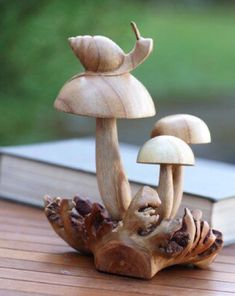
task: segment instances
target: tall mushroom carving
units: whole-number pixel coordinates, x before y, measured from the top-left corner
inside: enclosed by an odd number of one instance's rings
[[[75,54],[85,68],[85,72],[75,76],[64,85],[54,103],[55,108],[64,112],[96,118],[96,159],[97,177],[98,185],[101,197],[106,207],[112,218],[117,219],[121,219],[129,205],[131,200],[131,193],[129,183],[123,167],[119,151],[117,127],[116,124],[116,118],[140,118],[149,117],[155,115],[155,108],[151,97],[145,87],[135,78],[128,72],[134,69],[147,58],[151,51],[153,44],[152,39],[141,37],[136,25],[132,22],[132,27],[137,38],[135,47],[129,54],[125,54],[120,47],[111,40],[102,36],[80,36],[69,38],[69,42]]]
[[[211,138],[209,129],[205,122],[199,118],[195,116],[187,114],[177,114],[173,115],[167,116],[157,121],[152,130],[151,135],[152,138],[163,135],[169,135],[177,137],[183,140],[188,144],[202,144],[211,142]],[[172,176],[173,180],[173,184],[174,197],[172,211],[169,217],[174,218],[178,211],[179,207],[181,203],[183,192],[183,167],[174,165],[172,169],[174,174]]]
[[[80,36],[68,38],[73,51],[85,68],[85,72],[74,76],[63,86],[54,104],[58,110],[78,115],[96,117],[96,163],[98,187],[104,204],[94,203],[77,195],[73,199],[45,196],[45,213],[55,232],[73,248],[83,254],[93,254],[96,268],[101,271],[147,279],[152,278],[157,272],[166,267],[177,264],[193,264],[200,267],[205,267],[212,262],[222,247],[223,243],[222,234],[218,231],[210,228],[209,224],[202,220],[202,212],[185,209],[183,217],[179,219],[174,218],[182,197],[182,165],[194,165],[194,155],[187,143],[209,142],[209,131],[205,124],[195,117],[187,115],[178,115],[159,120],[152,131],[152,139],[148,140],[139,151],[138,162],[156,164],[160,164],[160,175],[159,186],[157,190],[147,186],[143,186],[132,199],[129,183],[123,167],[119,151],[116,118],[141,118],[155,115],[154,104],[148,92],[141,83],[129,73],[148,57],[152,49],[152,39],[142,38],[135,24],[131,23],[136,37],[136,44],[134,48],[129,54],[125,54],[112,40],[102,36]]]

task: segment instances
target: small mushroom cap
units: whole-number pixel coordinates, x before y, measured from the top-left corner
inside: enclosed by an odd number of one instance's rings
[[[190,165],[194,165],[195,160],[194,155],[190,147],[182,140],[176,137],[172,136],[163,135],[163,136],[154,137],[146,142],[139,151],[137,159],[137,163],[161,164],[169,164]]]
[[[195,116],[186,114],[177,114],[173,115],[167,116],[163,118],[156,122],[152,131],[151,136],[152,137],[163,135],[170,135],[178,137],[184,141],[189,144],[198,144],[207,143],[211,142],[211,138],[209,129],[205,122],[199,118]]]
[[[104,76],[100,75],[90,76],[83,75],[73,78],[64,85],[54,103],[55,108],[61,111],[86,116],[105,118],[141,118],[154,116],[156,112],[152,98],[146,89],[138,80],[128,73],[123,75],[113,76]]]

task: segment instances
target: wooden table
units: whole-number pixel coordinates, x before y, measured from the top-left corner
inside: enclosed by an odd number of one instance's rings
[[[146,281],[101,273],[94,269],[92,257],[82,256],[75,252],[68,246],[53,232],[44,215],[42,210],[5,201],[0,201],[0,295],[61,295],[65,296],[80,295],[111,295],[115,296],[130,295],[178,295],[182,296],[187,295],[195,296],[203,295],[207,296],[214,295],[235,295],[235,244],[225,248],[208,270],[202,270],[183,267],[174,267],[160,272],[151,281]]]

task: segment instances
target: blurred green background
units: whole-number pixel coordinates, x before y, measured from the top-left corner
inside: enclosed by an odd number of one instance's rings
[[[58,113],[53,108],[53,102],[59,90],[67,79],[83,70],[68,45],[67,38],[71,36],[90,34],[104,35],[114,40],[127,52],[133,47],[135,39],[129,24],[131,20],[135,21],[144,37],[152,37],[154,41],[154,50],[149,59],[135,71],[134,75],[142,81],[156,101],[157,105],[170,111],[176,106],[188,106],[192,103],[191,114],[199,106],[204,106],[205,102],[208,109],[222,101],[228,102],[230,111],[234,107],[235,85],[235,7],[233,1],[142,1],[138,0],[128,1],[109,0],[93,1],[69,0],[65,1],[53,0],[37,0],[5,1],[1,0],[0,5],[0,26],[1,30],[0,47],[1,71],[0,104],[1,108],[0,125],[0,145],[8,145],[50,140],[75,136],[75,130],[68,127],[75,123],[69,119],[71,115]],[[231,154],[226,160],[235,160]],[[87,121],[80,123],[87,125]]]

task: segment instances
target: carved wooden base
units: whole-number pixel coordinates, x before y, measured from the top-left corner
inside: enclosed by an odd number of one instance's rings
[[[80,252],[94,255],[95,263],[96,268],[101,271],[140,278],[149,279],[153,277],[157,272],[166,267],[178,264],[193,264],[201,268],[208,266],[215,259],[223,244],[222,235],[219,231],[211,229],[206,221],[201,220],[202,214],[200,210],[193,212],[186,208],[183,219],[161,220],[161,202],[156,191],[145,185],[135,196],[121,221],[116,221],[112,220],[104,207],[97,203],[92,203],[77,196],[73,200],[45,197],[45,212],[48,219],[57,234],[71,246]]]

